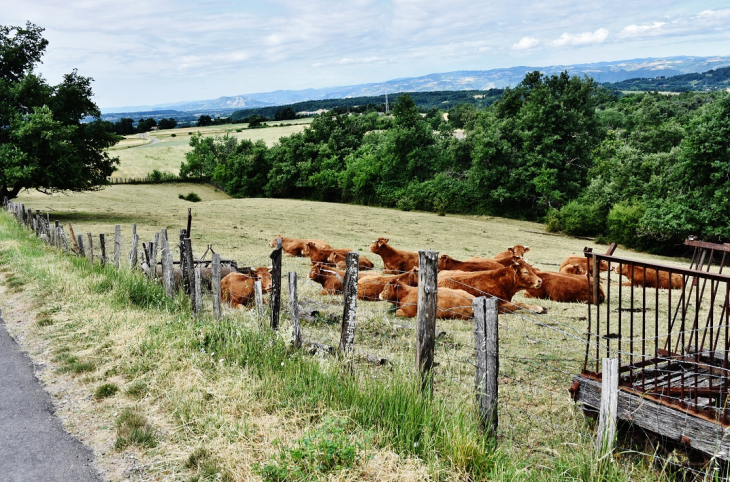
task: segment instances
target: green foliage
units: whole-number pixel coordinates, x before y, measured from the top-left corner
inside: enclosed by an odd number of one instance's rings
[[[54,359],[61,364],[57,370],[60,373],[68,373],[77,374],[92,371],[96,368],[95,364],[91,361],[80,360],[77,356],[66,353],[62,353]]]
[[[640,249],[644,249],[647,247],[642,243],[642,239],[639,235],[641,222],[645,212],[643,205],[637,204],[620,203],[613,206],[608,214],[606,221],[606,236],[609,241],[618,243],[628,247]]]
[[[117,437],[115,441],[115,448],[120,451],[131,445],[141,448],[152,448],[156,446],[157,442],[154,429],[147,421],[146,417],[139,413],[133,409],[127,408],[120,413],[116,421],[117,433]]]
[[[167,172],[163,172],[158,170],[159,169],[154,169],[147,177],[149,181],[155,183],[168,182],[173,181],[179,179],[175,175]]]
[[[191,192],[186,195],[180,194],[178,195],[179,199],[185,200],[191,202],[200,202],[202,199],[196,193],[192,192]]]
[[[277,481],[304,480],[321,477],[354,467],[360,457],[360,444],[353,440],[346,432],[347,420],[330,418],[324,421],[319,428],[297,440],[289,447],[282,447],[277,455],[272,457],[268,463],[255,465],[255,471],[266,481]]]
[[[106,182],[106,178],[114,171],[118,160],[109,157],[106,150],[120,139],[112,132],[109,124],[100,121],[100,111],[92,99],[91,78],[79,76],[76,70],[63,76],[62,82],[54,86],[49,85],[34,69],[40,61],[48,43],[42,36],[43,29],[28,22],[25,27],[0,26],[0,197],[14,198],[21,189],[38,189],[49,192],[90,190]],[[84,122],[87,117],[96,118],[94,122]]]
[[[565,205],[558,211],[552,211],[550,215],[548,224],[550,230],[554,231],[559,229],[567,234],[577,236],[583,236],[599,234],[605,229],[605,215],[600,204],[587,204],[580,200],[575,200]]]
[[[118,392],[119,388],[116,384],[112,383],[106,383],[101,385],[95,390],[94,395],[94,399],[99,400],[110,397],[114,396]]]

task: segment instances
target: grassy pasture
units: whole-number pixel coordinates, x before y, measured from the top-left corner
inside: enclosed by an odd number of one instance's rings
[[[541,270],[555,271],[564,257],[581,253],[584,245],[602,251],[606,248],[586,241],[545,233],[541,224],[490,217],[450,216],[347,205],[275,199],[232,199],[208,186],[189,184],[116,185],[97,192],[47,196],[39,193],[24,193],[19,199],[28,206],[51,213],[51,221],[72,222],[77,234],[106,232],[108,241],[116,224],[123,224],[123,251],[130,248],[131,223],[136,222],[141,241],[151,240],[154,233],[165,226],[173,238],[186,221],[187,207],[193,208],[193,248],[199,256],[208,244],[225,258],[237,259],[239,265],[268,266],[270,249],[267,244],[275,235],[324,238],[335,247],[350,247],[369,257],[380,270],[382,260],[367,249],[376,237],[389,237],[394,247],[408,250],[433,249],[461,260],[472,256],[491,256],[514,244],[530,245],[528,260]],[[586,328],[586,305],[526,299],[518,294],[515,299],[548,307],[548,315],[513,314],[500,316],[500,342],[501,358],[500,453],[507,457],[490,477],[505,480],[521,480],[604,477],[608,480],[662,478],[640,462],[622,458],[618,474],[591,465],[593,429],[567,395],[571,374],[581,371],[584,349],[580,339]],[[278,439],[292,441],[317,428],[305,420],[313,412],[282,409],[265,396],[260,400],[238,381],[228,387],[233,376],[227,369],[213,377],[203,376],[202,382],[163,379],[145,373],[145,381],[167,387],[175,396],[160,394],[141,404],[158,415],[156,422],[175,433],[175,443],[169,439],[157,450],[182,451],[187,435],[174,430],[169,414],[182,410],[195,420],[195,430],[205,434],[214,453],[225,457],[227,471],[247,478],[252,473],[244,467],[276,450],[271,437],[260,434],[274,427]],[[413,373],[415,334],[413,320],[396,319],[385,302],[359,302],[356,341],[356,371],[386,387],[395,373]],[[436,398],[456,413],[473,413],[473,327],[471,322],[439,320],[434,387]],[[393,450],[371,449],[371,460],[360,464],[356,472],[344,472],[343,478],[434,478],[461,479],[468,465],[459,449],[436,464],[433,460],[407,457],[393,464]],[[231,411],[233,401],[250,396],[252,405],[242,421],[250,437],[243,447],[236,446],[229,419],[213,421],[207,409],[192,399],[201,382],[207,393],[223,393],[232,401],[216,403],[217,410]],[[341,297],[320,296],[320,287],[307,279],[309,260],[285,257],[283,271],[297,271],[299,278],[299,296],[326,315],[342,316]],[[157,320],[141,320],[139,328],[127,328],[109,336],[124,363],[135,364],[142,345],[161,343],[154,333]],[[336,345],[340,327],[322,316],[320,321],[303,325],[305,336]],[[215,351],[234,358],[235,345],[212,324],[198,335],[222,340]],[[360,358],[366,354],[377,354],[391,361],[393,369],[372,366]],[[234,331],[250,325],[250,315],[228,311]],[[632,257],[687,267],[688,262],[632,253]],[[175,351],[166,356],[162,373],[179,372]],[[204,200],[193,204],[177,198],[193,190]],[[368,447],[368,426],[356,437]],[[120,381],[121,390],[137,381],[130,377]],[[300,422],[282,427],[281,421],[292,416]],[[290,332],[286,314],[281,332]],[[454,440],[453,445],[462,449],[467,442]],[[165,407],[155,405],[163,395]],[[323,365],[338,363],[324,358]],[[97,374],[97,384],[107,380]],[[244,383],[253,383],[247,374]]]
[[[253,129],[247,129],[248,124],[231,124],[227,125],[158,130],[144,134],[144,139],[138,135],[128,136],[118,144],[110,149],[110,155],[120,157],[120,166],[112,177],[144,177],[155,169],[177,175],[181,164],[184,160],[185,153],[189,151],[189,138],[198,131],[205,136],[222,136],[226,134],[239,139],[248,139],[253,141],[262,140],[270,146],[277,142],[279,138],[288,136],[301,131],[311,122],[310,118],[301,119],[277,122],[276,126]],[[269,125],[275,125],[270,121]],[[154,143],[152,139],[159,141]]]

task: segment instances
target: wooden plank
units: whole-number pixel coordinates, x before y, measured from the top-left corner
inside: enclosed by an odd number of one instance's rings
[[[433,365],[434,357],[436,319],[437,310],[437,286],[438,251],[419,251],[419,267],[417,321],[416,367],[421,379],[422,390],[433,390],[430,381],[430,376]]]
[[[188,280],[186,282],[188,286],[189,291],[189,295],[191,299],[192,306],[196,306],[196,300],[195,298],[196,294],[195,289],[195,276],[194,269],[195,271],[195,266],[193,262],[193,255],[191,239],[187,237],[184,240],[184,246],[185,264],[187,271]]]
[[[167,235],[167,229],[163,228],[160,236],[162,252],[161,250],[162,264],[162,280],[164,289],[169,296],[174,296],[173,271],[172,256]]]
[[[157,271],[156,269],[158,253],[160,235],[157,231],[154,237],[154,241],[152,245],[150,256],[151,278],[156,280],[157,276]]]
[[[600,408],[596,442],[596,450],[601,457],[613,451],[617,422],[618,384],[619,373],[618,370],[619,364],[618,359],[612,358],[604,358],[602,370],[602,382]]]
[[[211,278],[212,298],[213,314],[216,319],[221,319],[221,263],[219,254],[213,254],[212,259],[212,273]]]
[[[359,254],[355,252],[348,252],[346,256],[346,272],[343,285],[344,297],[344,304],[339,349],[343,354],[348,355],[353,351],[356,325],[357,297],[359,262]]]
[[[294,347],[298,349],[302,347],[302,335],[299,317],[298,297],[297,290],[297,272],[289,272],[288,275],[289,299],[288,306],[289,304],[289,312],[292,323],[292,342]]]
[[[475,323],[474,328],[476,361],[475,380],[477,403],[481,424],[486,433],[490,435],[495,435],[498,427],[498,390],[499,356],[498,315],[498,304],[496,298],[487,298],[483,296],[473,300],[474,317]]]
[[[661,436],[677,441],[684,440],[686,444],[709,455],[727,461],[730,441],[730,431],[717,423],[694,416],[690,413],[667,406],[620,388],[618,393],[617,412],[617,419],[631,422],[637,426]],[[601,393],[601,382],[577,376],[573,380],[573,385],[578,387],[574,393],[574,400],[581,403],[584,410],[595,411],[600,407]]]
[[[256,280],[254,284],[255,301],[257,313],[259,317],[263,317],[264,313],[264,305],[263,300],[262,285],[261,280]]]
[[[93,238],[91,233],[87,231],[88,249],[88,256],[90,264],[94,265],[93,264],[94,255],[93,250]]]
[[[139,249],[138,245],[139,241],[139,236],[134,232],[132,235],[132,247],[129,253],[129,265],[131,270],[135,270],[139,266],[138,257],[138,253]],[[135,225],[135,230],[136,232],[136,223]]]
[[[282,246],[282,239],[278,237],[276,239],[276,247],[271,253],[270,258],[272,261],[272,288],[270,302],[271,313],[270,326],[272,329],[277,330],[279,324],[281,292]]]

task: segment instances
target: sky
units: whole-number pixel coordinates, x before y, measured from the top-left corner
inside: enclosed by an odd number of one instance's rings
[[[361,0],[347,1],[301,0],[155,0],[151,1],[123,0],[19,0],[2,2],[0,25],[24,25],[28,21],[44,28],[49,44],[38,71],[52,84],[76,67],[80,75],[93,78],[94,101],[102,108],[157,104],[208,99],[252,93],[361,84],[460,70],[485,70],[523,65],[534,67],[681,55],[704,56],[730,55],[730,1],[642,0],[549,0],[537,1],[503,0],[481,1]]]

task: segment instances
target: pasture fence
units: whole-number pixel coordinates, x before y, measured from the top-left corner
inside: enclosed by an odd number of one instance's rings
[[[368,273],[358,271],[359,254],[353,251],[346,256],[344,277],[334,268],[325,270],[326,280],[341,283],[329,293],[311,278],[311,269],[294,258],[283,259],[280,237],[269,255],[247,261],[246,266],[271,265],[272,290],[266,307],[260,281],[254,282],[255,317],[261,325],[268,316],[270,328],[291,334],[291,346],[321,357],[340,353],[347,359],[350,373],[356,370],[387,384],[390,370],[414,372],[427,397],[437,396],[455,406],[471,406],[485,433],[507,449],[523,454],[531,463],[549,466],[564,453],[581,453],[588,447],[625,458],[644,459],[667,470],[727,481],[727,413],[729,329],[728,322],[728,289],[718,286],[727,276],[694,269],[666,268],[683,275],[690,292],[678,296],[669,289],[663,302],[658,289],[622,285],[622,276],[600,275],[598,261],[635,266],[637,261],[586,252],[591,268],[585,278],[586,291],[606,286],[606,303],[589,304],[586,316],[555,316],[562,308],[554,304],[548,313],[497,308],[510,305],[514,299],[501,299],[472,285],[453,292],[438,288],[442,280],[460,281],[438,275],[436,251],[420,251],[417,294],[394,303],[398,314],[416,313],[415,321],[408,317],[393,319],[393,309],[371,294],[392,284],[393,278],[372,277],[369,290]],[[192,214],[189,210],[187,229],[181,229],[176,249],[164,228],[149,241],[140,243],[133,226],[128,268],[145,271],[151,282],[161,282],[170,297],[182,290],[189,296],[191,312],[212,321],[236,317],[238,311],[221,306],[220,279],[230,272],[250,272],[233,259],[224,259],[209,246],[203,255],[195,257],[190,236]],[[73,246],[69,246],[63,225],[50,223],[50,216],[5,199],[5,208],[48,245],[108,266],[106,241],[114,239],[113,266],[118,269],[123,251],[122,226],[116,225],[113,233],[100,233],[96,252],[92,233],[87,233],[87,247],[68,224]],[[619,361],[620,384],[617,414],[604,413],[604,420],[619,420],[617,446],[596,441],[595,428],[591,421],[612,391],[592,388],[603,381],[602,372],[588,370],[606,357]],[[685,408],[683,423],[675,420],[676,434],[667,435],[656,427],[635,422],[639,415],[663,421],[663,410],[671,403]],[[645,319],[650,311],[667,322],[666,343],[657,332],[624,330],[624,324],[638,313]],[[627,383],[648,385],[662,389],[644,392],[640,403],[628,407],[620,401]],[[681,380],[695,380],[694,388],[679,389]],[[714,312],[717,321],[699,324]],[[695,417],[710,408],[717,415]],[[282,275],[287,272],[287,290],[282,290]],[[640,293],[641,310],[635,310],[634,301]],[[648,404],[647,398],[660,398],[662,403]],[[408,276],[410,272],[401,270],[393,276]],[[721,363],[708,363],[719,354]],[[696,349],[680,351],[691,344]],[[288,309],[280,314],[281,303]]]

